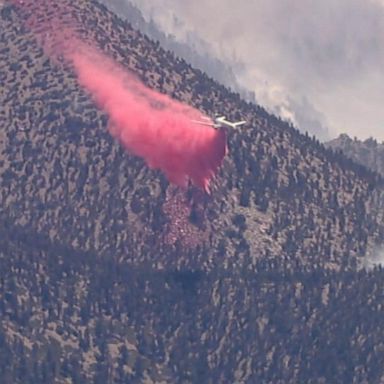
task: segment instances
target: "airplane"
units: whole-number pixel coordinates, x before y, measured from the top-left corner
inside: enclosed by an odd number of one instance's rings
[[[235,129],[240,126],[245,124],[246,122],[245,120],[234,122],[228,121],[225,116],[217,116],[213,119],[203,116],[201,118],[205,120],[205,121],[192,120],[192,122],[198,123],[199,124],[211,126],[215,128],[216,129],[222,128],[225,126],[231,127],[231,128]]]

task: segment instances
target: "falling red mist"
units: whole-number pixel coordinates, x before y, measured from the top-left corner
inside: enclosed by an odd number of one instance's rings
[[[189,179],[196,185],[208,191],[209,183],[226,153],[226,140],[225,133],[212,128],[194,123],[190,120],[201,119],[201,114],[196,110],[171,99],[148,88],[109,59],[94,50],[83,49],[72,52],[67,55],[73,64],[77,74],[79,83],[91,93],[99,107],[105,110],[109,116],[109,130],[130,152],[145,159],[150,168],[161,169],[172,183],[185,187]]]
[[[147,87],[130,72],[90,45],[80,40],[68,24],[59,29],[57,24],[58,20],[43,20],[38,11],[43,12],[33,1],[24,1],[22,6],[18,3],[23,10],[30,12],[26,20],[27,27],[34,31],[46,52],[55,58],[61,55],[73,66],[79,83],[83,87],[91,94],[96,104],[108,114],[109,118],[108,128],[111,134],[120,141],[129,152],[144,159],[150,168],[159,169],[165,173],[169,181],[179,186],[186,187],[189,181],[208,192],[210,181],[218,169],[227,151],[225,132],[208,126],[196,124],[191,120],[201,120],[201,113],[192,107],[185,105]],[[45,3],[43,11],[47,12],[46,2],[40,0],[39,4]]]

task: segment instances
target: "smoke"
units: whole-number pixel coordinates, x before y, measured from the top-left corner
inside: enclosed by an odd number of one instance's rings
[[[27,17],[27,24],[36,34],[45,51],[56,59],[61,55],[74,68],[79,84],[89,92],[98,106],[109,115],[109,131],[131,153],[144,159],[149,167],[163,171],[171,183],[185,188],[190,180],[195,185],[209,192],[209,183],[220,165],[227,150],[225,132],[211,127],[197,124],[191,120],[201,120],[201,112],[148,88],[131,73],[92,46],[76,37],[75,28],[71,29],[70,22],[58,29],[57,18],[55,28],[49,21],[45,21],[35,15]],[[31,13],[31,3],[27,8]],[[32,5],[32,12],[36,10]]]
[[[151,18],[167,32],[183,40],[188,31],[195,32],[211,44],[211,51],[227,63],[244,64],[235,66],[235,74],[242,85],[255,92],[256,100],[270,108],[283,108],[283,114],[293,116],[299,125],[298,114],[302,113],[295,108],[303,99],[309,102],[314,110],[323,115],[332,136],[346,131],[349,135],[364,138],[371,136],[384,140],[383,128],[384,112],[382,104],[384,49],[382,38],[384,31],[384,0],[330,0],[318,1],[296,0],[259,0],[234,2],[229,0],[199,0],[193,1],[171,0],[130,0],[141,9],[147,18]],[[310,115],[303,120],[312,121],[317,117],[309,110]],[[295,101],[290,104],[288,99]]]

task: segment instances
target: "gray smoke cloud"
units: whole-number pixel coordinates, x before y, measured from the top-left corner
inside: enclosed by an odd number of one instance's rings
[[[211,46],[212,53],[233,67],[239,82],[254,92],[258,102],[308,131],[314,129],[321,138],[327,138],[329,129],[331,137],[343,132],[362,138],[372,136],[384,141],[384,109],[381,104],[384,87],[384,41],[384,0],[324,0],[320,1],[300,0],[239,0],[235,2],[230,0],[159,0],[155,2],[148,0],[132,0],[146,18],[154,20],[164,31],[185,42],[192,35],[197,35]]]

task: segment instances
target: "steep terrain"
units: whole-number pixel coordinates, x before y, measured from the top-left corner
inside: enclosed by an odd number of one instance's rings
[[[175,39],[175,36],[167,34],[161,31],[160,27],[152,20],[148,21],[145,20],[140,10],[128,1],[122,0],[106,0],[100,1],[120,17],[125,19],[135,28],[144,33],[153,40],[158,41],[163,48],[170,50],[196,68],[200,69],[209,76],[229,88],[237,90],[248,99],[254,100],[254,94],[241,88],[231,68],[223,62],[213,56],[211,51],[212,49],[208,44],[192,33],[188,34],[187,42],[181,42]]]
[[[337,138],[326,143],[325,145],[335,150],[341,150],[343,154],[358,163],[384,176],[384,143],[378,143],[374,138],[370,138],[363,141],[355,139],[351,139],[348,135],[342,134]]]
[[[382,379],[383,342],[381,322],[383,278],[381,268],[371,271],[357,270],[363,257],[374,251],[383,234],[380,176],[335,153],[254,105],[247,103],[122,21],[97,2],[83,0],[72,4],[68,1],[59,2],[58,8],[77,18],[83,39],[97,43],[103,51],[139,75],[146,84],[211,114],[224,111],[230,119],[246,118],[249,124],[242,130],[229,132],[230,153],[224,162],[211,197],[193,188],[186,192],[171,186],[159,172],[149,170],[141,160],[127,154],[106,132],[107,115],[96,109],[88,94],[78,87],[73,72],[62,63],[48,59],[24,24],[25,13],[7,2],[1,9],[0,76],[2,86],[0,94],[0,201],[0,251],[1,375],[3,383],[81,382],[85,379],[105,382],[268,382],[273,383],[322,382],[375,383]]]

